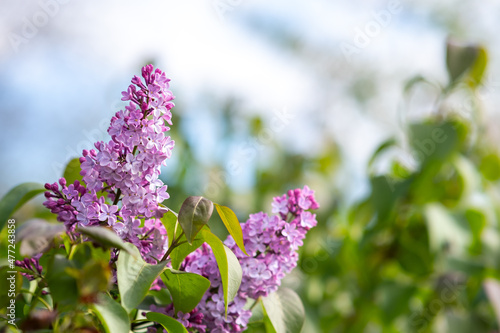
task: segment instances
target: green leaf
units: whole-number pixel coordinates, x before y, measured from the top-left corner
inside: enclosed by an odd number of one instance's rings
[[[234,299],[240,286],[242,277],[242,270],[238,260],[232,251],[224,245],[220,239],[209,230],[204,228],[200,233],[205,241],[211,248],[215,256],[221,276],[223,288],[225,307],[225,313],[227,314],[228,303]]]
[[[300,298],[293,290],[286,288],[280,288],[274,293],[272,293],[261,299],[265,313],[269,319],[276,333],[300,333],[302,329],[305,319],[305,310]]]
[[[184,242],[176,247],[171,253],[170,257],[173,269],[178,269],[183,261],[186,257],[188,255],[194,251],[201,246],[205,241],[200,238],[195,238],[191,245],[186,241],[185,234],[180,240],[180,242]]]
[[[145,314],[147,319],[158,323],[164,327],[167,331],[169,333],[188,333],[187,329],[179,322],[173,318],[168,316],[164,314],[153,312],[149,312]]]
[[[446,48],[446,64],[447,68],[450,78],[450,84],[452,84],[458,80],[463,74],[473,66],[477,56],[478,51],[476,46],[472,45],[466,45],[451,41],[448,41]]]
[[[0,231],[2,230],[8,219],[13,213],[28,201],[35,196],[45,191],[45,188],[41,184],[37,183],[24,183],[15,187],[8,192],[0,201]]]
[[[178,220],[186,236],[188,243],[191,244],[195,237],[202,227],[208,223],[213,211],[213,203],[209,200],[200,196],[191,196],[186,199],[182,205],[178,215]]]
[[[113,231],[108,228],[100,226],[94,226],[90,227],[80,227],[76,228],[76,231],[81,233],[87,236],[93,240],[103,245],[110,247],[116,248],[127,251],[131,254],[133,254],[129,249],[125,242]]]
[[[56,254],[50,257],[46,276],[46,280],[52,297],[55,303],[64,304],[69,304],[74,305],[78,300],[79,292],[78,294],[77,280],[66,272],[68,268],[74,268],[74,263],[65,258],[65,256],[58,254]]]
[[[389,138],[381,144],[379,146],[373,154],[370,159],[368,163],[368,166],[371,167],[377,159],[377,157],[388,149],[396,145],[397,143],[396,139],[394,138]]]
[[[107,294],[102,293],[98,297],[98,302],[92,305],[93,310],[97,316],[100,320],[103,326],[106,333],[124,333],[130,331],[130,321],[127,312],[120,304],[115,301]]]
[[[467,79],[467,83],[473,88],[478,87],[481,83],[483,79],[486,69],[488,61],[488,56],[487,52],[485,48],[481,46],[477,46],[477,54],[473,65],[470,69]]]
[[[235,213],[228,207],[219,205],[220,204],[215,203],[216,210],[231,236],[232,236],[236,243],[243,253],[248,254],[245,249],[243,239],[243,234],[241,226],[239,222]]]
[[[63,224],[59,224],[50,223],[42,219],[32,219],[27,221],[22,225],[19,228],[17,232],[17,241],[21,242],[20,249],[20,254],[23,256],[31,256],[43,252],[49,248],[55,236],[65,232],[66,228]]]
[[[173,300],[175,311],[182,311],[183,313],[187,313],[193,310],[197,305],[206,291],[210,286],[210,281],[203,276],[193,273],[184,272],[173,269],[167,269],[161,276],[162,280],[170,292]]]
[[[138,249],[132,244],[126,243],[126,245],[129,249],[129,252],[121,251],[118,257],[117,264],[117,273],[118,287],[121,297],[121,302],[126,311],[129,312],[138,306],[146,296],[152,284],[155,280],[163,271],[167,261],[164,261],[156,265],[152,265],[145,262],[142,258]]]
[[[81,169],[81,164],[79,160],[79,158],[73,158],[67,165],[64,172],[63,176],[66,180],[68,186],[73,183],[77,180],[81,182],[82,182],[83,176],[80,175]]]

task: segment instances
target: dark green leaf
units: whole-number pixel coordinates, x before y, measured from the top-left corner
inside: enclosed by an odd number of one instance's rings
[[[167,269],[161,276],[164,283],[170,292],[174,303],[175,311],[180,311],[184,313],[187,313],[193,310],[197,305],[206,291],[210,286],[210,281],[202,276],[194,273],[184,272],[172,269]]]
[[[0,201],[0,231],[2,230],[8,219],[12,214],[24,204],[32,198],[37,195],[44,192],[45,188],[41,184],[35,183],[24,183],[15,187],[8,192]]]
[[[204,228],[200,233],[205,241],[211,248],[215,256],[221,276],[223,288],[225,307],[226,315],[227,311],[228,303],[233,300],[240,286],[242,277],[242,270],[238,260],[232,251],[223,244],[222,241],[209,230]]]
[[[92,307],[97,316],[100,320],[103,326],[106,333],[125,333],[130,331],[130,321],[127,312],[120,304],[115,301],[108,295],[103,293],[104,294],[99,294],[98,302],[92,305]]]
[[[304,324],[305,318],[305,311],[301,299],[293,290],[286,288],[279,288],[277,292],[269,294],[268,296],[262,298],[262,302],[265,313],[269,319],[276,333],[300,333]]]
[[[219,205],[215,203],[216,210],[231,236],[232,236],[236,243],[243,253],[248,254],[245,249],[243,239],[243,234],[241,226],[239,222],[235,213],[228,207]]]
[[[108,228],[100,226],[94,226],[90,227],[79,227],[75,230],[87,236],[98,243],[102,245],[127,251],[129,251],[129,247],[126,246],[125,243],[115,232]]]
[[[117,262],[117,273],[118,287],[121,297],[121,302],[126,311],[129,312],[139,305],[147,294],[152,284],[161,273],[163,271],[167,261],[164,261],[156,265],[152,265],[145,262],[142,258],[138,249],[133,245],[127,242],[126,245],[129,249],[129,251],[120,251]]]
[[[173,318],[168,316],[164,314],[153,312],[149,312],[145,314],[147,319],[158,323],[164,327],[167,331],[169,333],[188,333],[187,329],[179,322]]]
[[[209,200],[203,197],[199,196],[191,196],[186,199],[182,205],[178,215],[178,220],[186,236],[188,243],[191,244],[197,234],[201,229],[205,225],[206,225],[212,214],[213,210],[213,203]]]
[[[446,62],[447,68],[450,78],[450,84],[452,84],[458,80],[461,76],[473,66],[476,59],[478,55],[478,47],[474,45],[466,45],[457,43],[452,41],[448,41],[446,51]]]

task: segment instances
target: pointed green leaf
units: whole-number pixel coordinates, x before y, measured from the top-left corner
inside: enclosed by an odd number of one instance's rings
[[[98,243],[106,246],[115,248],[127,251],[130,251],[126,244],[115,232],[108,228],[100,226],[94,226],[90,227],[79,227],[75,230],[87,236]],[[134,254],[131,251],[130,254]]]
[[[228,207],[220,205],[215,203],[216,210],[231,236],[232,236],[236,243],[243,253],[248,254],[245,249],[244,245],[243,236],[241,225],[238,220],[236,214]]]
[[[191,196],[186,199],[182,205],[178,215],[178,221],[182,228],[186,236],[188,243],[191,244],[197,234],[205,224],[206,225],[212,214],[213,210],[213,203],[209,200],[200,196]]]
[[[173,318],[161,313],[153,312],[149,312],[145,314],[147,319],[158,323],[164,327],[167,331],[169,333],[188,333],[187,329],[179,322]]]
[[[118,287],[121,297],[121,302],[126,311],[129,312],[138,306],[147,294],[152,284],[155,280],[163,271],[167,261],[162,262],[156,265],[152,265],[145,262],[142,258],[138,249],[132,244],[126,243],[126,245],[129,249],[129,252],[121,251],[118,257],[117,264],[117,273]]]
[[[223,244],[221,240],[208,229],[205,228],[200,231],[200,233],[205,241],[211,248],[215,256],[221,276],[223,288],[225,307],[225,313],[227,314],[228,303],[233,300],[237,293],[241,283],[242,275],[242,270],[238,260],[232,251]]]
[[[130,331],[130,321],[126,311],[122,306],[111,298],[108,294],[103,293],[98,295],[98,302],[92,305],[93,310],[101,322],[103,327],[104,327],[105,333],[124,333]]]
[[[45,187],[38,183],[24,183],[15,187],[8,192],[0,201],[0,231],[2,230],[9,217],[18,209],[28,201],[35,196],[45,191]]]
[[[197,306],[205,292],[210,286],[210,281],[202,276],[194,273],[184,272],[173,269],[167,269],[161,276],[162,280],[170,292],[173,300],[175,311],[182,311],[183,313],[187,313],[193,310]]]
[[[80,175],[81,169],[81,164],[79,160],[79,158],[73,158],[67,165],[63,174],[63,176],[66,180],[68,185],[72,184],[77,180],[81,182],[83,178],[84,177]]]
[[[300,333],[302,329],[305,319],[305,310],[300,298],[293,290],[281,287],[274,293],[272,293],[267,296],[262,298],[262,303],[265,313],[269,319],[276,333]]]

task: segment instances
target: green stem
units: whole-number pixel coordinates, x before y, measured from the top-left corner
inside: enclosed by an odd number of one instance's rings
[[[260,298],[261,297],[257,298],[249,309],[251,312],[255,306],[256,306],[260,299]]]
[[[178,243],[180,239],[184,234],[184,230],[172,243],[165,254],[162,258],[161,261],[163,261],[167,259],[167,258],[174,249],[179,245]]]

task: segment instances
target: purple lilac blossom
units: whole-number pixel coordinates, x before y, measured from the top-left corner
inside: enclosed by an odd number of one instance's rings
[[[65,179],[61,178],[58,183],[46,184],[46,200],[43,204],[57,215],[57,219],[65,224],[68,231],[74,231],[76,226],[109,226],[123,239],[137,246],[146,261],[153,263],[165,252],[166,231],[159,220],[167,210],[158,204],[169,198],[166,185],[159,179],[161,166],[166,164],[166,160],[170,158],[174,143],[170,136],[165,135],[170,129],[167,125],[172,125],[173,94],[169,89],[169,80],[163,72],[148,65],[142,68],[142,79],[135,75],[128,89],[122,93],[122,101],[129,101],[128,105],[112,117],[108,133],[112,137],[109,142],[95,142],[95,149],[84,150],[80,159],[83,182],[76,181],[68,186]]]
[[[225,243],[235,254],[239,260],[242,268],[243,274],[241,286],[234,300],[228,304],[227,318],[224,314],[223,292],[220,275],[215,258],[209,246],[205,244],[187,257],[181,266],[181,270],[200,274],[210,280],[211,286],[193,312],[188,315],[182,314],[176,317],[192,332],[204,333],[209,332],[224,333],[243,332],[246,328],[252,312],[245,308],[248,301],[252,301],[276,291],[280,285],[283,278],[297,265],[298,255],[297,251],[303,240],[308,230],[317,224],[316,215],[308,211],[320,208],[314,197],[314,192],[306,186],[302,189],[291,190],[285,195],[274,198],[272,205],[274,216],[262,212],[250,215],[248,220],[242,224],[242,228],[245,248],[249,255],[245,255],[238,247],[231,236],[226,239]],[[155,306],[153,310],[174,316],[173,307],[160,309]],[[149,333],[156,332],[165,332],[161,330],[150,329]],[[205,328],[200,328],[200,314]],[[196,322],[189,318],[196,318]]]

